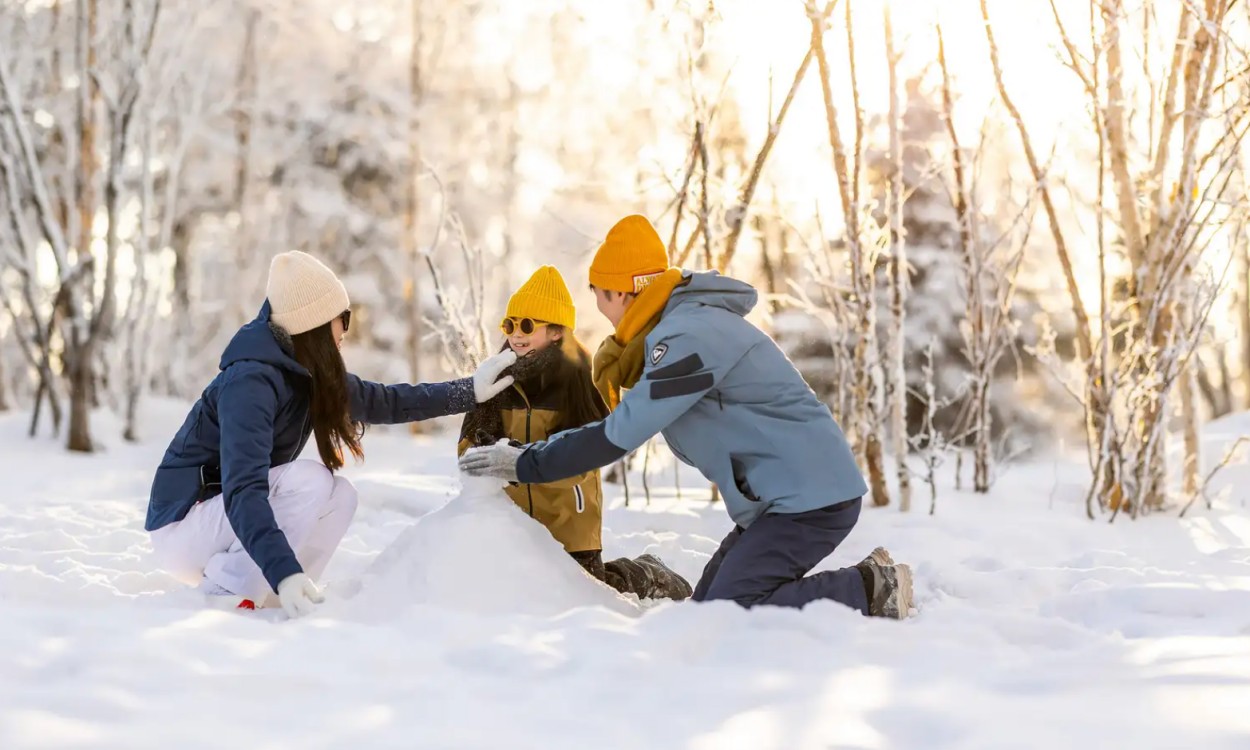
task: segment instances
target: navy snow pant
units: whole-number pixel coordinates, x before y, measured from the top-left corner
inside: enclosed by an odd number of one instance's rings
[[[707,564],[692,596],[693,601],[732,600],[746,607],[763,604],[798,608],[816,599],[834,600],[867,614],[868,604],[863,579],[858,569],[853,567],[807,575],[809,571],[831,553],[851,532],[860,514],[862,499],[856,499],[812,511],[796,514],[764,514],[746,528],[734,527]]]

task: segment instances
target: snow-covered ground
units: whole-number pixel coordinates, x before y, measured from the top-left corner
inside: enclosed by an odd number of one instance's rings
[[[592,586],[522,517],[475,493],[459,499],[451,437],[376,430],[366,437],[367,463],[347,470],[361,493],[360,512],[327,574],[331,600],[312,618],[288,623],[276,612],[236,613],[205,608],[201,597],[155,569],[142,523],[150,474],[183,411],[178,404],[156,404],[144,445],[113,444],[102,456],[70,456],[49,439],[28,441],[23,416],[0,417],[4,496],[0,500],[0,748],[86,747],[439,748],[661,748],[787,750],[793,748],[1250,747],[1250,477],[1224,477],[1234,492],[1212,511],[1197,506],[1180,522],[1173,514],[1111,524],[1083,520],[1081,474],[1075,467],[1044,463],[1012,469],[986,498],[944,491],[933,518],[921,511],[866,510],[856,531],[825,565],[852,564],[879,543],[915,567],[920,614],[904,623],[863,618],[836,605],[746,611],[725,603],[640,606]],[[691,474],[683,474],[684,501],[673,498],[670,467],[656,461],[651,507],[643,507],[637,478],[630,509],[613,486],[604,537],[607,555],[655,552],[692,580],[730,525]],[[1217,440],[1250,432],[1243,417],[1213,427]],[[117,434],[101,417],[99,436]]]

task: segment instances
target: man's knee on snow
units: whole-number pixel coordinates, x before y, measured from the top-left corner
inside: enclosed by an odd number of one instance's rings
[[[765,591],[745,590],[739,585],[730,585],[720,584],[717,580],[713,582],[706,592],[698,601],[732,601],[746,608],[750,608],[764,602],[771,592]]]

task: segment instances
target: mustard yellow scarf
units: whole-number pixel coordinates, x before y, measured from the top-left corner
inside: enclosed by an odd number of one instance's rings
[[[645,365],[645,343],[647,335],[656,327],[672,293],[682,283],[682,271],[678,268],[670,268],[644,289],[626,311],[614,334],[603,341],[594,357],[594,383],[610,409],[614,410],[620,402],[622,390],[634,387],[642,375]]]

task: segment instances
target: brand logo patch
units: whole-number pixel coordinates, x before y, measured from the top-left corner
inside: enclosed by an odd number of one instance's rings
[[[662,343],[656,345],[652,350],[650,356],[650,361],[653,366],[658,364],[668,351],[667,345]]]
[[[637,294],[642,292],[647,287],[657,278],[662,275],[662,273],[653,273],[633,276],[634,293]]]

